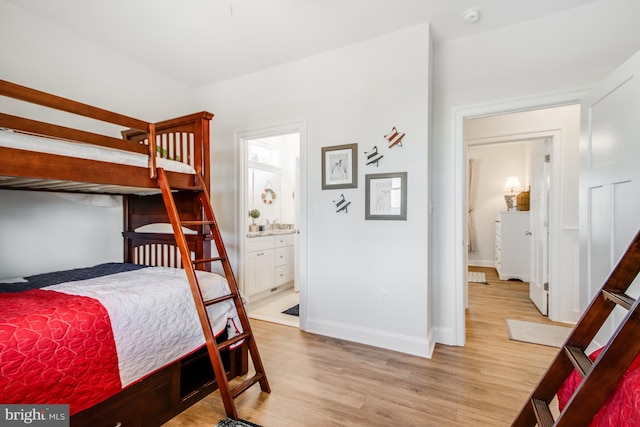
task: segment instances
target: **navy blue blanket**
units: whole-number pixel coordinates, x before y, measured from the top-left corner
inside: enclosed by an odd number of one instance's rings
[[[37,289],[48,286],[63,283],[84,280],[118,273],[146,268],[148,266],[128,263],[106,263],[90,267],[41,274],[30,276],[24,278],[28,282],[6,283],[0,283],[0,293],[7,292],[20,292],[32,289]]]

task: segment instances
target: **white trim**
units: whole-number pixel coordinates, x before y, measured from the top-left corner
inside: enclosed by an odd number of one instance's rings
[[[246,189],[246,178],[245,169],[248,165],[246,140],[294,133],[298,133],[300,140],[300,155],[299,194],[295,195],[299,198],[299,214],[297,228],[299,235],[299,246],[298,250],[300,263],[299,276],[300,312],[300,329],[306,330],[308,306],[307,301],[307,265],[308,243],[307,238],[308,216],[307,171],[308,167],[307,124],[305,119],[299,121],[250,130],[234,132],[234,142],[236,161],[238,168],[238,190],[243,196]],[[239,245],[239,255],[238,270],[242,284],[244,278],[243,274],[245,249],[244,228],[244,221],[239,221],[236,229]],[[245,201],[246,197],[238,197],[237,204],[237,212],[247,212]]]
[[[583,88],[524,98],[458,107],[454,108],[453,120],[455,175],[455,232],[456,249],[454,257],[455,272],[454,295],[454,345],[464,346],[465,342],[465,290],[467,264],[465,247],[466,203],[466,146],[464,138],[464,119],[474,118],[499,114],[533,110],[577,103],[588,93],[589,88]]]
[[[365,328],[343,323],[328,321],[316,318],[309,318],[308,323],[309,329],[306,331],[311,333],[364,344],[427,358],[431,358],[435,347],[435,341],[430,333],[426,339],[422,339],[411,336],[370,328]]]

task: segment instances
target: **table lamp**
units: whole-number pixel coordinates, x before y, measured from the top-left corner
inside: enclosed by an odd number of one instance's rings
[[[505,200],[507,204],[507,211],[517,211],[517,201],[515,192],[519,192],[523,190],[519,180],[518,176],[509,176],[507,180],[503,189],[503,191],[509,192],[509,194],[505,195]]]

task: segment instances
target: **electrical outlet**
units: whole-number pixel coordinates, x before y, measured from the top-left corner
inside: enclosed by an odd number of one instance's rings
[[[388,304],[389,302],[389,297],[388,290],[381,290],[380,293],[380,303],[383,304]]]

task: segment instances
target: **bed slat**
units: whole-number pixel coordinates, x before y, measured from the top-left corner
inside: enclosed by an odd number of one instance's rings
[[[0,95],[1,95],[59,110],[110,123],[141,130],[146,132],[150,123],[137,119],[82,103],[40,91],[13,83],[4,80],[0,80]]]

